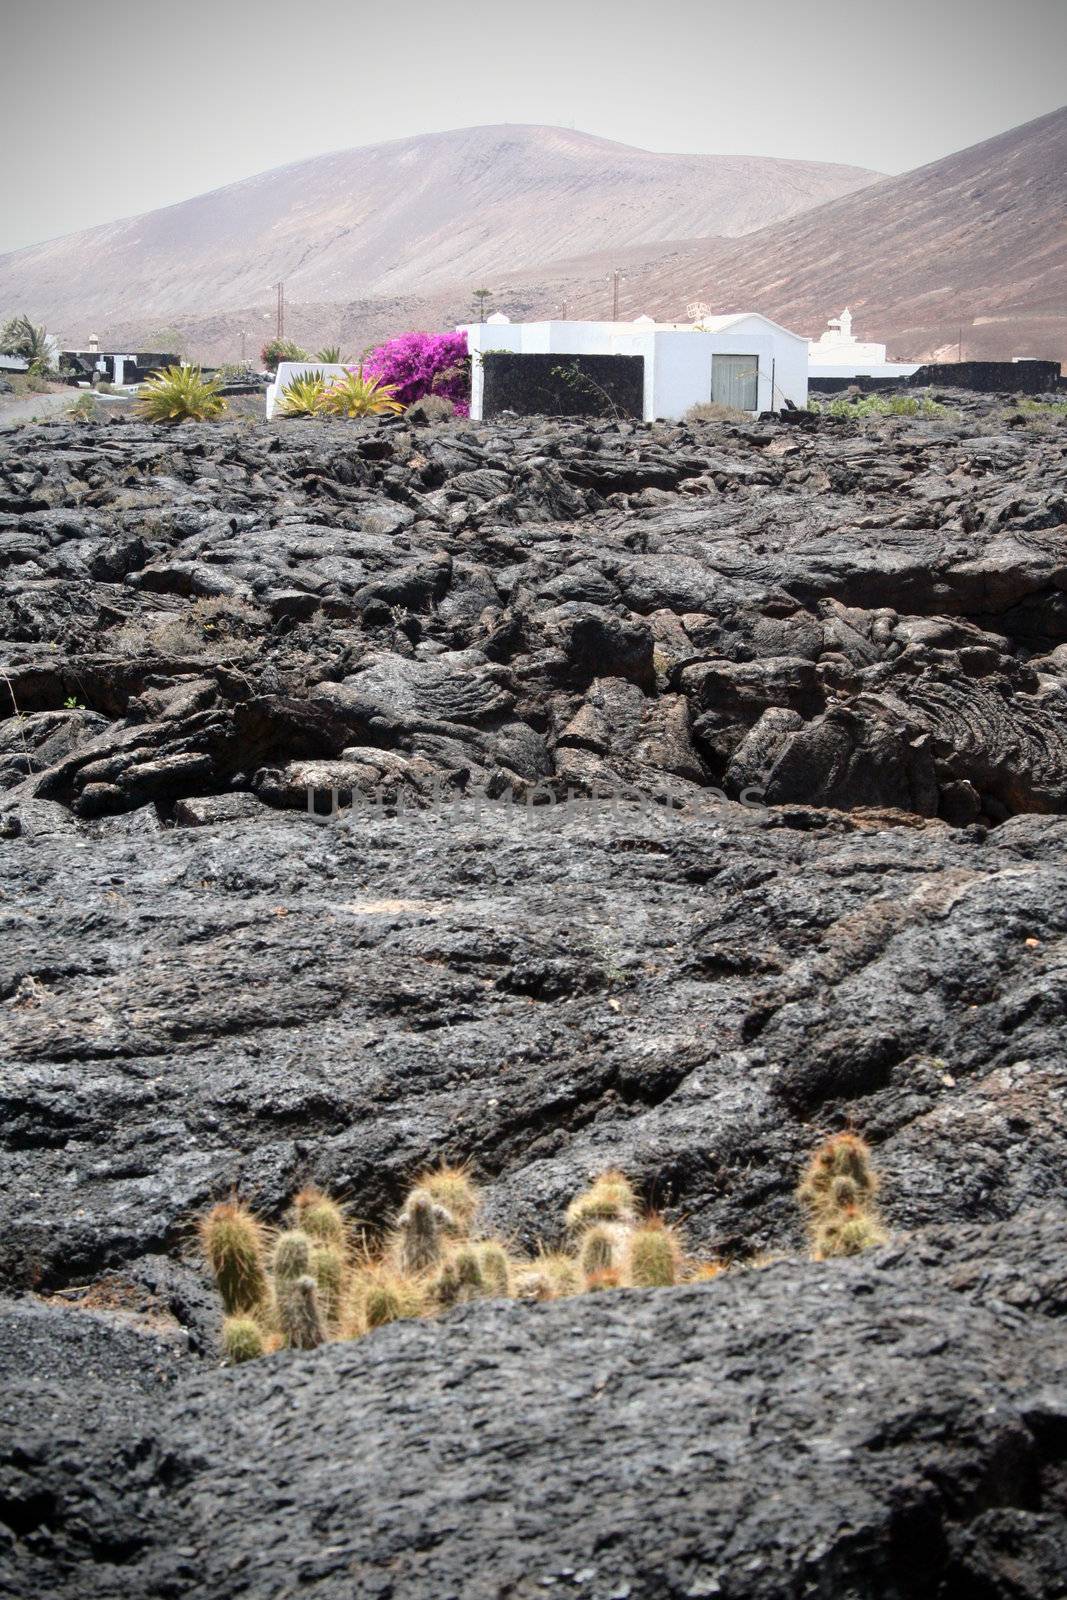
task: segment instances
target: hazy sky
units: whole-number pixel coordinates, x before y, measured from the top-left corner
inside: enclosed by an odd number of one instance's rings
[[[265,169],[326,151],[446,128],[508,121],[564,124],[654,150],[745,153],[843,162],[900,172],[1055,109],[1067,100],[1067,0],[520,0],[32,0],[0,0],[0,251],[174,202]]]

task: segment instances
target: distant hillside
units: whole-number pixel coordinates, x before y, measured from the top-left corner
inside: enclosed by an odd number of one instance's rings
[[[329,154],[267,172],[180,204],[0,257],[0,309],[26,310],[71,338],[134,321],[145,327],[191,315],[211,319],[251,308],[259,337],[273,282],[284,278],[290,302],[346,302],[355,298],[418,295],[455,282],[468,291],[508,273],[585,253],[696,235],[739,235],[873,182],[878,175],[853,167],[753,157],[674,155],[647,152],[574,131],[542,126],[508,125],[457,130]]]
[[[965,357],[994,359],[1026,354],[1067,360],[1067,112],[1066,108],[914,171],[735,240],[683,240],[662,250],[645,250],[626,272],[623,299],[627,314],[681,315],[688,300],[705,299],[718,311],[755,308],[800,331],[817,335],[828,316],[849,304],[860,336],[887,342],[891,353],[907,358],[955,358],[961,328]],[[601,305],[602,257],[573,262],[559,275],[530,274],[526,288],[546,301],[567,295],[576,315]]]

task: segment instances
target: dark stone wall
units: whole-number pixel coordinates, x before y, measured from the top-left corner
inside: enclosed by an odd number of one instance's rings
[[[854,386],[866,393],[929,386],[964,389],[975,392],[1039,394],[1055,391],[1060,383],[1060,365],[1057,361],[1033,361],[1021,362],[978,362],[934,363],[923,365],[910,377],[822,377],[809,379],[809,390],[818,393],[837,393]]]
[[[546,354],[490,352],[483,357],[484,369],[483,416],[488,420],[508,411],[523,415],[574,416],[612,416],[616,414],[639,418],[643,415],[644,361],[643,356]]]

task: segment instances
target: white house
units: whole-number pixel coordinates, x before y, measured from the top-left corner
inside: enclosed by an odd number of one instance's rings
[[[852,315],[847,306],[839,317],[831,318],[818,340],[809,341],[808,378],[847,378],[859,376],[878,377],[907,377],[917,370],[919,365],[887,361],[886,345],[861,341],[852,334]]]
[[[713,401],[752,412],[807,404],[808,341],[755,312],[703,317],[695,324],[659,324],[644,316],[633,322],[551,321],[512,323],[499,313],[482,323],[463,326],[473,358],[471,417],[483,417],[484,367],[477,355],[495,351],[529,354],[636,356],[643,358],[643,420],[679,420],[691,405]]]

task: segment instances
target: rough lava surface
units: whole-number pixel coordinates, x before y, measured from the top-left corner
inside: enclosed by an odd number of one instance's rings
[[[0,445],[0,1148],[0,1586],[25,1597],[500,1597],[1037,1600],[1067,1595],[1067,431],[966,398],[946,418],[679,425],[517,420],[498,425],[48,426],[22,429]],[[708,1284],[539,1305],[488,1303],[315,1352],[220,1368],[217,1305],[193,1245],[197,1213],[236,1189],[274,1221],[302,1181],[323,1183],[372,1229],[387,1223],[413,1174],[440,1156],[472,1160],[486,1187],[487,1222],[525,1246],[556,1243],[565,1201],[609,1162],[731,1270]],[[792,1193],[799,1165],[820,1136],[850,1125],[874,1145],[891,1244],[852,1263],[810,1263]]]

